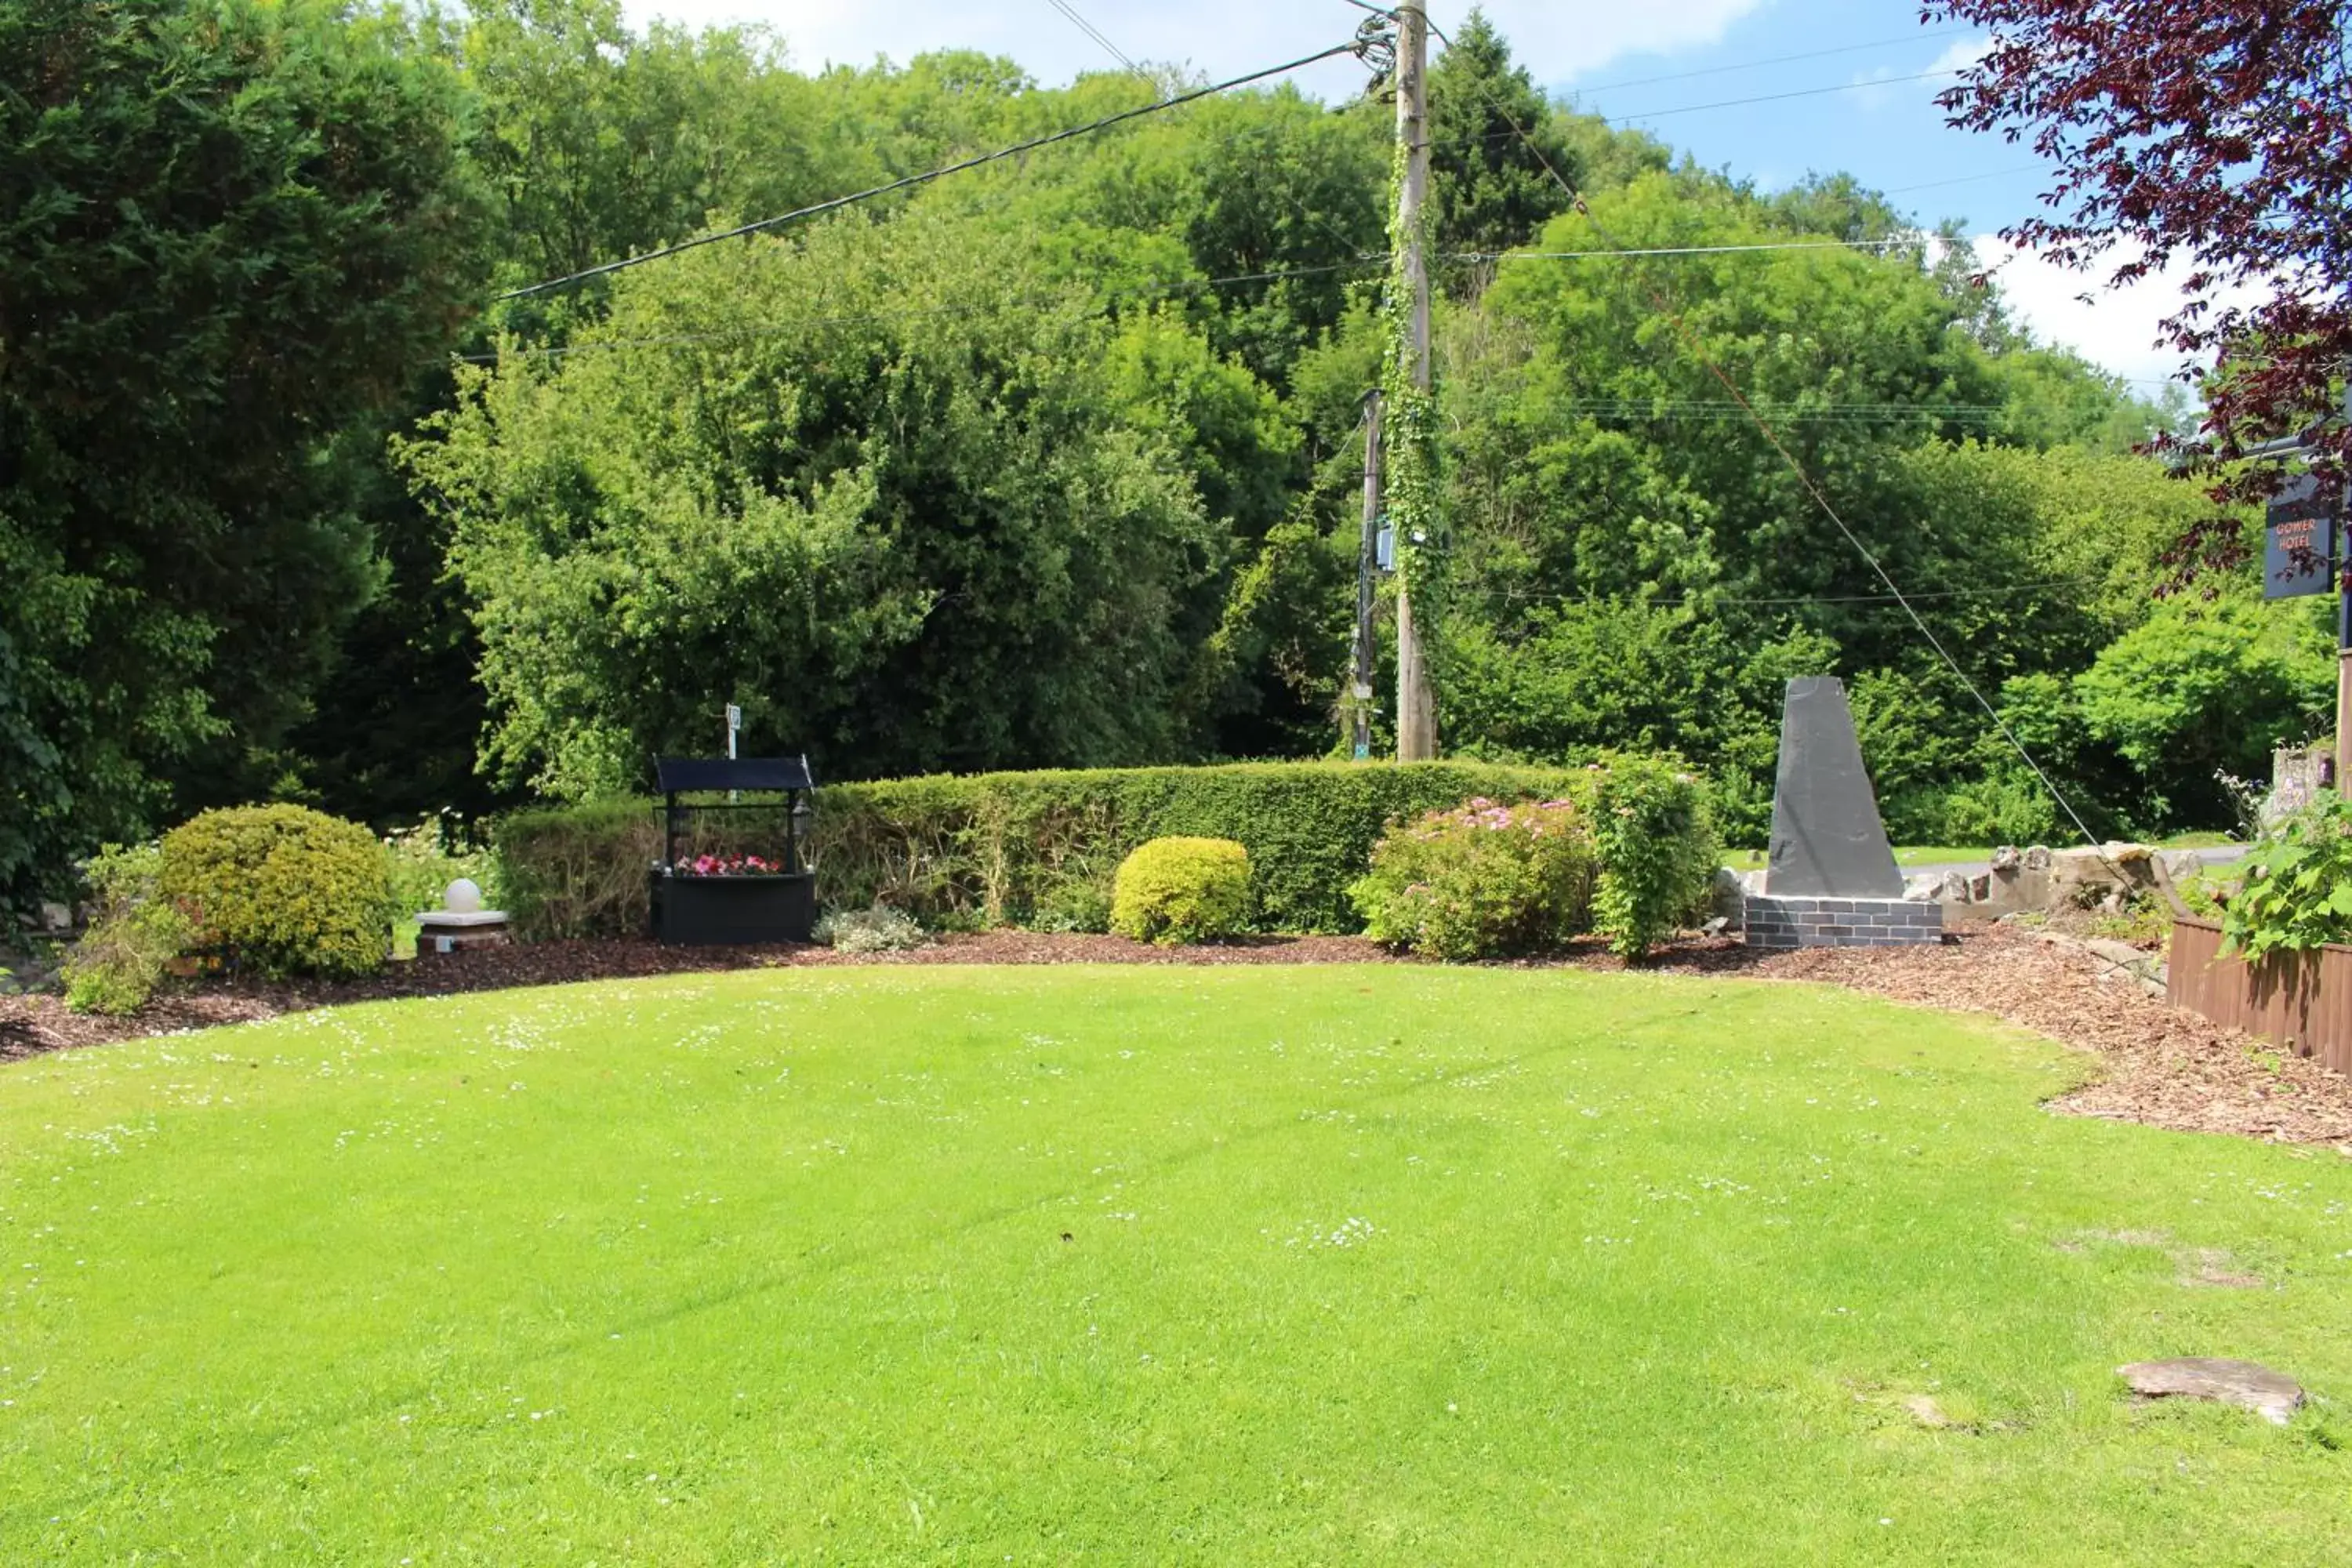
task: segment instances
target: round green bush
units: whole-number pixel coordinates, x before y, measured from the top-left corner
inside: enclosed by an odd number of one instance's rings
[[[303,973],[343,978],[373,973],[388,959],[397,903],[388,853],[365,827],[301,807],[282,805],[208,811],[164,835],[157,889],[191,918],[196,945],[215,951],[238,966],[273,978]]]
[[[1114,882],[1109,927],[1119,935],[1169,945],[1228,937],[1244,931],[1249,914],[1251,868],[1244,846],[1227,838],[1163,837],[1142,844],[1120,863]]]

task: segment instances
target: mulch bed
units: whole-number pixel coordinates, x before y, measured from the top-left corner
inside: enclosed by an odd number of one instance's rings
[[[1675,945],[1640,967],[1645,972],[1834,984],[1911,1005],[1989,1014],[2095,1055],[2104,1069],[2096,1081],[2053,1103],[2066,1113],[2352,1150],[2352,1079],[2168,1006],[2128,985],[2102,983],[2095,961],[1996,925],[1932,948],[1820,950],[1759,955],[1732,939],[1699,939]],[[52,995],[0,997],[0,1061],[54,1049],[266,1018],[322,1005],[593,980],[777,966],[959,963],[1015,964],[1086,963],[1219,964],[1404,962],[1361,937],[1269,938],[1169,950],[1112,937],[1002,931],[947,936],[914,952],[859,957],[813,946],[680,950],[644,941],[550,942],[396,964],[367,981],[335,984],[215,984],[169,990],[129,1019],[76,1016]],[[1625,968],[1595,945],[1531,967]]]

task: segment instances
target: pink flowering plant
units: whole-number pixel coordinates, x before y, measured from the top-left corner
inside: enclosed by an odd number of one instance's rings
[[[749,854],[721,854],[703,853],[678,867],[679,873],[699,877],[711,877],[782,874],[784,868],[781,863]]]
[[[1452,811],[1432,813],[1394,828],[1373,847],[1370,870],[1350,891],[1372,937],[1385,944],[1450,961],[1506,957],[1553,950],[1590,929],[1596,873],[1595,849],[1585,812],[1567,800],[1510,805],[1478,797]]]
[[[1370,935],[1386,944],[1451,961],[1504,957],[1557,950],[1577,936],[1597,932],[1619,955],[1635,959],[1701,914],[1720,858],[1701,780],[1671,757],[1613,755],[1589,766],[1564,799],[1511,805],[1483,798],[1391,827],[1372,852],[1370,871],[1349,889]]]

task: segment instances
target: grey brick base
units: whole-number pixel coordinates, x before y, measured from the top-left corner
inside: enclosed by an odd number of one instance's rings
[[[1826,947],[1924,945],[1939,943],[1943,934],[1943,909],[1937,903],[1889,900],[1819,897],[1778,897],[1750,894],[1744,899],[1745,941],[1751,947],[1772,950]]]

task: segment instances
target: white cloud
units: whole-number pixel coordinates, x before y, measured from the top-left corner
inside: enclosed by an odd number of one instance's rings
[[[1972,68],[1991,48],[1993,41],[1990,35],[1979,35],[1956,41],[1946,47],[1924,70],[1958,73]]]
[[[1045,0],[624,0],[630,21],[640,26],[656,16],[691,25],[763,22],[784,37],[796,65],[811,69],[830,61],[863,65],[882,54],[898,62],[928,50],[965,46],[1011,57],[1044,83],[1059,84],[1079,71],[1115,68],[1115,62]],[[1366,14],[1339,0],[1201,0],[1186,8],[1155,0],[1070,0],[1074,7],[1128,56],[1142,62],[1186,64],[1221,80],[1349,37]],[[1632,54],[1667,51],[1718,40],[1732,23],[1769,4],[1770,0],[1686,0],[1675,5],[1632,5],[1602,0],[1486,0],[1486,12],[1539,83],[1566,80]],[[1366,79],[1361,66],[1343,56],[1300,75],[1301,88],[1328,99],[1359,92]],[[1450,27],[1468,10],[1465,4],[1434,8],[1438,25]]]
[[[2122,289],[2105,288],[2105,280],[2130,255],[2114,253],[2085,272],[2058,266],[2032,250],[2014,248],[1996,235],[1981,235],[1974,240],[1979,265],[1990,268],[2014,317],[2042,339],[2072,349],[2100,367],[2144,384],[2137,389],[2151,394],[2159,389],[2150,384],[2169,377],[2188,361],[2163,342],[2159,321],[2178,312],[2184,300],[2180,287],[2195,268],[2184,258]],[[2250,303],[2258,296],[2250,289],[2221,293],[2216,303]]]
[[[1865,110],[1882,108],[1895,100],[1901,91],[1929,97],[1952,86],[1958,79],[1958,73],[1970,68],[1991,46],[1990,36],[1975,36],[1950,44],[1927,65],[1915,68],[1883,65],[1850,79],[1856,90],[1853,101]],[[1935,79],[1920,80],[1924,74]]]

